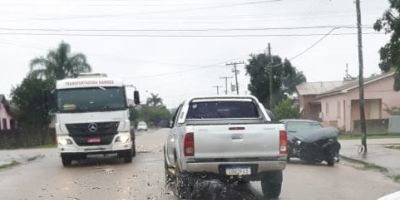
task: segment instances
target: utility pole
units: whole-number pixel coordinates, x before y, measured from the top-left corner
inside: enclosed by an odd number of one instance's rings
[[[235,62],[227,63],[226,65],[228,66],[233,65],[234,69],[232,70],[234,73],[235,74],[236,88],[237,95],[239,95],[239,87],[238,82],[237,75],[239,71],[238,69],[237,71],[237,65],[240,64],[246,64],[242,61],[240,62]]]
[[[361,18],[361,11],[360,0],[356,0],[357,21],[358,39],[358,49],[359,69],[359,97],[360,117],[360,124],[362,135],[363,133],[361,144],[362,142],[363,152],[365,156],[367,153],[367,136],[366,125],[365,112],[364,85],[363,68],[364,68],[363,64],[363,60],[362,39],[362,32],[361,23],[362,25]]]
[[[268,45],[268,57],[270,60],[269,65],[267,67],[267,71],[269,74],[269,94],[270,106],[270,110],[274,109],[273,108],[273,87],[272,83],[273,85],[273,79],[272,81],[273,75],[272,76],[273,59],[271,53],[271,46],[269,42]],[[269,73],[268,71],[269,69]]]
[[[219,88],[223,86],[217,85],[216,85],[212,87],[217,89],[217,95],[219,95]]]
[[[231,79],[233,77],[224,76],[219,78],[224,79],[225,79],[225,95],[229,94],[228,93],[228,85],[227,87],[228,83],[228,79]]]

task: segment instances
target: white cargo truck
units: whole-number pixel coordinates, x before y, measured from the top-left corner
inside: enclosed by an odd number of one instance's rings
[[[135,138],[131,128],[129,117],[129,111],[127,103],[126,87],[121,79],[112,78],[108,78],[106,74],[96,74],[89,73],[85,74],[81,74],[76,78],[70,78],[57,81],[56,86],[56,97],[57,107],[55,115],[55,126],[57,137],[57,141],[63,165],[70,166],[73,160],[84,159],[91,154],[116,154],[126,162],[132,162],[132,159],[135,155]],[[139,104],[139,94],[135,89],[134,96],[135,104]]]

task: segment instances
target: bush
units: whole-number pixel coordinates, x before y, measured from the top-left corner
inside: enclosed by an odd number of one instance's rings
[[[300,118],[300,114],[299,109],[293,102],[293,101],[289,99],[282,100],[279,104],[274,107],[273,111],[272,111],[276,119],[276,120],[287,119],[293,119]]]

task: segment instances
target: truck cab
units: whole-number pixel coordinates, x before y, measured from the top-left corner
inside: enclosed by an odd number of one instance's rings
[[[67,166],[71,165],[72,160],[83,159],[92,154],[116,154],[127,162],[132,162],[132,157],[135,156],[135,139],[134,134],[131,134],[131,126],[129,118],[129,111],[127,103],[126,88],[121,79],[111,78],[104,74],[82,74],[75,78],[70,78],[57,81],[56,86],[56,97],[57,107],[55,115],[55,125],[58,147],[63,165]],[[138,92],[135,91],[135,104],[139,103]]]

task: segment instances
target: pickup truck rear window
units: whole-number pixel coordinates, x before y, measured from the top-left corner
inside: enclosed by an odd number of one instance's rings
[[[258,110],[256,106],[253,102],[247,101],[204,101],[200,102],[190,102],[189,107],[188,113],[186,119],[204,119],[225,118],[259,118],[259,114]]]

